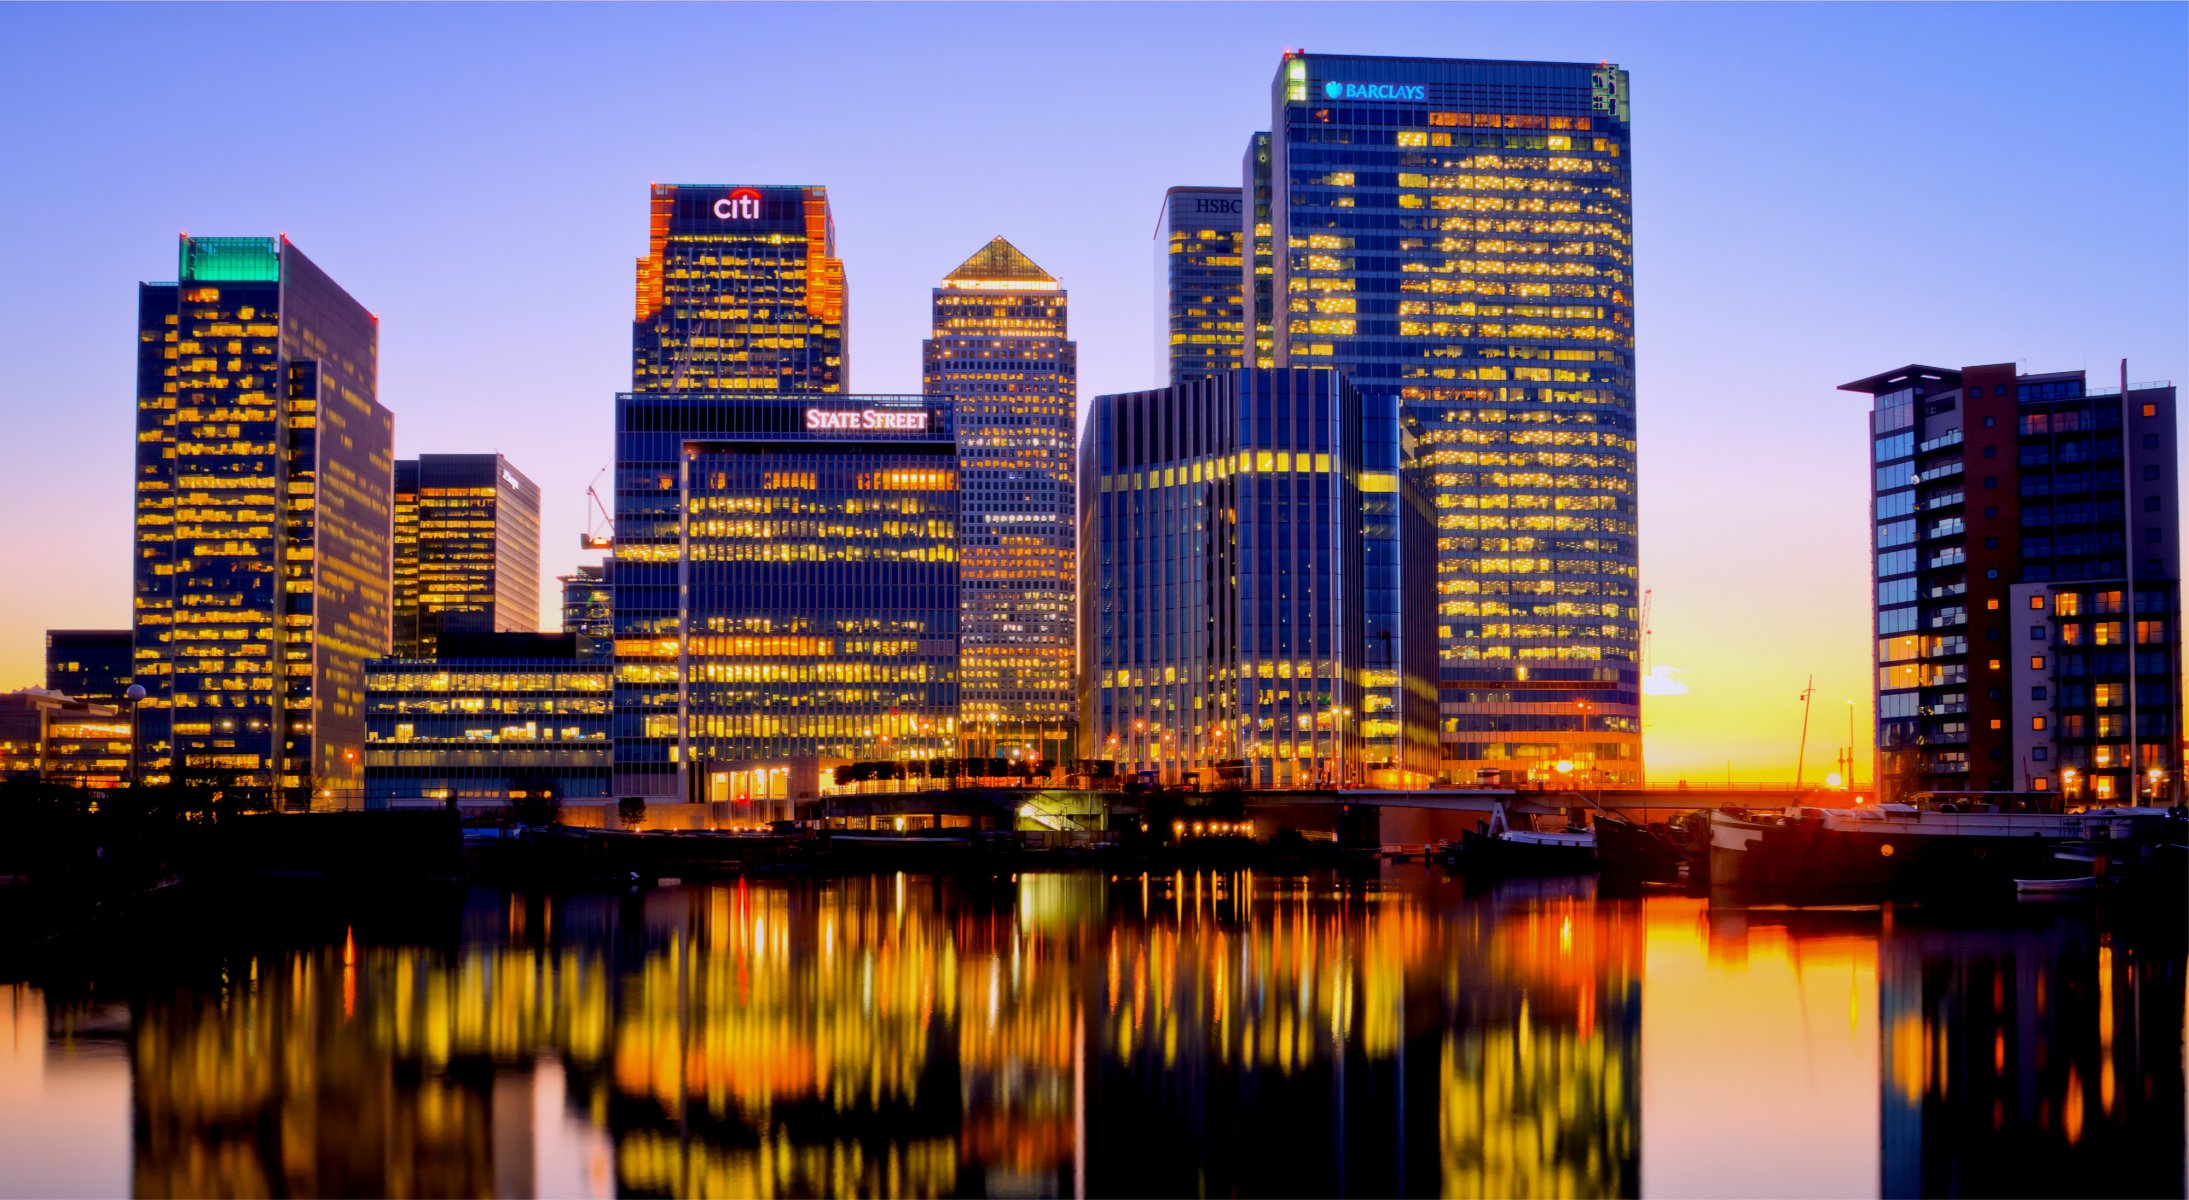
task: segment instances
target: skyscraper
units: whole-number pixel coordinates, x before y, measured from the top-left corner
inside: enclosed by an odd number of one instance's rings
[[[391,571],[392,416],[376,400],[377,320],[285,239],[181,237],[178,282],[140,285],[135,492],[134,679],[146,688],[139,749],[144,779],[157,780],[180,770],[218,775],[261,787],[316,788],[318,805],[354,805],[361,779],[363,663],[389,648]]]
[[[655,185],[652,190],[648,253],[638,260],[632,384],[634,392],[841,392],[847,387],[846,284],[842,262],[836,258],[834,224],[825,188],[814,186]]]
[[[1241,192],[1239,188],[1175,187],[1165,193],[1155,232],[1155,264],[1158,370],[1174,385],[1240,367],[1244,331]]]
[[[424,455],[395,463],[395,562],[393,654],[405,657],[433,657],[440,632],[536,632],[539,627],[540,496],[536,485],[498,454]]]
[[[2163,802],[2180,793],[2180,573],[2175,391],[2169,384],[2132,384],[2092,387],[2082,371],[2025,375],[2008,363],[1953,370],[1912,364],[1841,386],[1872,399],[1877,782],[1886,801],[1934,791],[2057,791],[2074,802]]]
[[[1421,441],[1435,494],[1442,749],[1446,775],[1470,783],[1488,768],[1537,775],[1566,760],[1608,783],[1641,778],[1631,220],[1626,72],[1608,65],[1375,57],[1288,53],[1273,80],[1271,145],[1274,359],[1278,367],[1336,366],[1365,394],[1396,394]],[[1250,147],[1243,186],[1252,190],[1257,163]]]
[[[933,335],[923,343],[923,391],[952,401],[960,450],[958,552],[962,588],[960,703],[969,752],[987,754],[1014,745],[1052,764],[1069,758],[1076,715],[1072,689],[1075,617],[1073,443],[1076,426],[1076,345],[1068,339],[1067,293],[1056,279],[999,236],[947,274],[933,293]]]

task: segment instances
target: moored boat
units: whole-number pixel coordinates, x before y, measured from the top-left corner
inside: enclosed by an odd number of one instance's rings
[[[1949,811],[1890,804],[1850,809],[1800,808],[1773,819],[1712,813],[1709,858],[1713,891],[1800,902],[1858,902],[1929,895],[1963,897],[2008,893],[2015,879],[2046,879],[2059,873],[2053,856],[2062,843],[2095,837],[2119,844],[2163,829],[2164,809],[2110,809],[2079,813]]]
[[[1466,874],[1485,876],[1544,876],[1594,873],[1598,864],[1595,835],[1587,830],[1570,829],[1543,831],[1510,828],[1502,805],[1493,808],[1487,831],[1465,831],[1458,846],[1447,846],[1446,859]]]

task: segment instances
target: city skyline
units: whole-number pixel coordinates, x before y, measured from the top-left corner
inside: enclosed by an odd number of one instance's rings
[[[543,491],[543,577],[572,570],[586,483],[609,458],[613,395],[625,385],[630,262],[645,246],[629,215],[652,180],[725,177],[810,182],[830,189],[852,301],[846,391],[915,391],[932,281],[987,237],[1006,236],[1073,290],[1082,398],[1157,386],[1147,362],[1146,212],[1168,185],[1227,179],[1243,142],[1266,123],[1267,82],[1283,47],[1619,62],[1634,78],[1642,522],[1650,529],[1641,582],[1656,594],[1650,663],[1672,688],[1644,707],[1652,778],[1771,777],[1791,775],[1801,679],[1820,676],[1809,774],[1821,775],[1841,698],[1868,712],[1866,414],[1833,388],[1882,362],[2040,354],[2026,369],[2107,371],[2123,355],[2137,380],[2180,377],[2185,350],[2181,158],[2185,122],[2177,61],[2140,75],[2120,64],[2180,43],[2180,10],[1889,10],[1819,22],[1814,11],[1560,9],[1555,23],[1534,9],[1282,11],[1270,39],[1211,50],[1184,116],[1147,87],[1107,90],[1100,70],[1059,74],[1054,103],[989,114],[1002,138],[1047,114],[1090,142],[1080,161],[1058,165],[871,164],[812,134],[848,113],[848,98],[743,127],[711,150],[593,130],[551,167],[544,149],[574,102],[541,77],[493,94],[499,71],[564,62],[589,37],[605,57],[662,10],[531,14],[510,54],[465,94],[487,143],[467,155],[461,130],[432,130],[426,152],[393,169],[399,136],[366,156],[392,173],[360,177],[348,192],[212,181],[177,157],[183,185],[129,196],[29,195],[21,181],[66,170],[73,180],[172,151],[119,130],[133,87],[23,126],[0,212],[48,235],[23,253],[24,288],[4,301],[0,365],[14,435],[0,451],[13,502],[66,495],[26,547],[49,582],[0,597],[0,687],[35,683],[45,628],[127,623],[129,356],[118,351],[133,282],[165,279],[161,249],[179,228],[226,236],[286,227],[382,324],[382,402],[396,414],[395,454],[498,451],[525,465]],[[1700,82],[1680,64],[1745,39],[1832,63],[1833,47],[1896,34],[1973,59],[2045,49],[2047,74],[2009,86],[1893,75],[1890,100],[1866,65],[1833,63],[1846,94],[1818,98],[1743,60]],[[383,19],[340,10],[273,18],[280,38],[349,38],[361,67],[357,105],[378,90],[370,72],[482,44],[516,18],[438,10],[434,52],[394,51]],[[1109,43],[1161,42],[1152,13],[1059,9],[998,13],[1006,37],[1076,37],[1092,62]],[[80,16],[34,10],[1,54],[15,111],[36,118],[58,93],[36,48],[90,28]],[[547,170],[539,198],[494,209],[492,236],[421,203],[530,168]],[[947,40],[940,19],[905,43],[886,34],[915,13],[880,13],[848,66],[882,70],[871,95]],[[1969,262],[1961,286],[1890,289],[1895,262]],[[141,14],[108,37],[123,66],[152,50],[170,17]],[[381,109],[389,135],[421,131],[440,83]],[[2016,190],[1984,187],[1940,148],[1977,162],[2014,161]],[[780,9],[680,14],[696,23],[795,21]],[[1143,105],[1167,116],[1140,156],[1122,155]],[[357,131],[357,112],[325,98],[300,112]],[[768,96],[781,68],[759,63],[739,92]],[[1087,95],[1113,101],[1115,122],[1077,116]],[[2073,50],[2103,44],[2114,58],[2102,69]],[[287,166],[317,163],[307,151],[280,151]]]

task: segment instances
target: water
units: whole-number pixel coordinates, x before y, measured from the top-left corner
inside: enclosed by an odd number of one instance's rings
[[[1908,911],[1714,911],[1695,899],[1597,900],[1588,884],[1509,887],[1476,894],[1423,868],[1391,867],[1366,881],[1224,872],[1148,878],[1050,874],[977,881],[888,875],[548,896],[408,888],[361,894],[290,882],[172,907],[95,947],[12,967],[0,987],[0,1195],[1141,1194],[1835,1196],[1930,1194],[2183,1194],[2185,965],[2179,936],[2072,905],[2025,906],[1955,921]]]

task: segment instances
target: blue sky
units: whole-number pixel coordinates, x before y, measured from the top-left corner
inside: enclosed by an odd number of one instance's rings
[[[627,383],[633,259],[643,250],[648,182],[822,183],[830,187],[851,289],[851,384],[864,391],[915,390],[930,288],[943,271],[1001,233],[1066,282],[1085,397],[1153,383],[1151,231],[1165,187],[1234,181],[1247,135],[1267,125],[1269,82],[1282,49],[1615,61],[1632,72],[1644,582],[1655,591],[1654,656],[1689,685],[1648,717],[1652,773],[1786,773],[1800,714],[1790,699],[1814,670],[1822,698],[1868,703],[1861,403],[1833,386],[1893,365],[2008,361],[2162,380],[2189,374],[2189,9],[2179,5],[1307,5],[0,7],[0,226],[10,231],[0,310],[0,483],[25,581],[0,590],[0,688],[35,682],[43,627],[126,624],[134,282],[172,277],[175,234],[286,234],[382,319],[382,400],[396,412],[399,453],[502,450],[543,486],[549,573],[575,564],[585,486],[610,458],[610,396]]]

